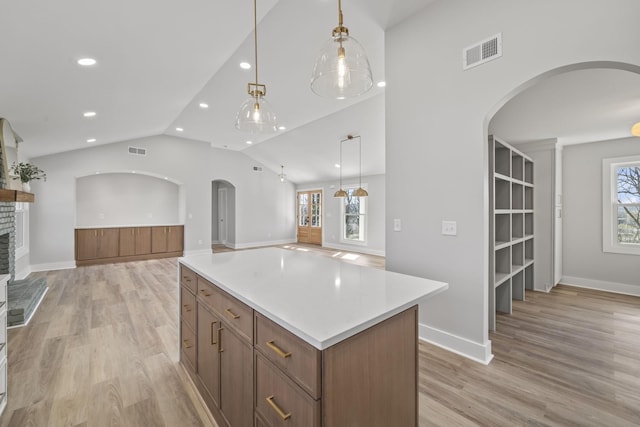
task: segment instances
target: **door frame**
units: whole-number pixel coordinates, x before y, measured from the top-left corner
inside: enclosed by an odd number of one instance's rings
[[[218,188],[218,236],[219,240],[222,244],[226,244],[228,240],[228,210],[227,205],[228,201],[227,192],[227,188]]]

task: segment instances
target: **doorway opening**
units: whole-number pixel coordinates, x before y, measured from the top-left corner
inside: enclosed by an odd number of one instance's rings
[[[310,190],[308,191],[301,191],[297,192],[297,239],[298,243],[305,243],[318,245],[322,245],[322,190]]]
[[[236,189],[234,185],[227,181],[223,180],[212,180],[211,198],[212,202],[211,209],[211,246],[218,245],[224,247],[235,248],[236,242],[235,228],[236,218],[235,199],[236,201]]]

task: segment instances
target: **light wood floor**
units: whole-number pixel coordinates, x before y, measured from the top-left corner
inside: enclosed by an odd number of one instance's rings
[[[37,274],[46,276],[50,289],[29,326],[9,331],[9,404],[0,420],[0,426],[165,426],[170,427],[211,425],[178,363],[178,300],[176,258],[80,268]],[[514,315],[498,315],[498,332],[491,335],[495,358],[488,367],[425,343],[420,343],[420,426],[625,426],[640,425],[640,298],[621,296],[563,286],[559,286],[549,294],[527,293],[527,302],[514,302]]]

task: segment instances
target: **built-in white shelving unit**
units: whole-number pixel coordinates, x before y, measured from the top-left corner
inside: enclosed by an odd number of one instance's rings
[[[0,416],[3,412],[7,403],[7,283],[10,275],[2,275],[0,278]]]
[[[489,136],[490,196],[490,240],[489,256],[490,260],[489,277],[489,329],[496,330],[496,311],[512,314],[512,299],[525,300],[525,289],[533,289],[534,236],[533,221],[534,210],[533,201],[534,182],[533,171],[533,160],[515,148],[493,136]]]

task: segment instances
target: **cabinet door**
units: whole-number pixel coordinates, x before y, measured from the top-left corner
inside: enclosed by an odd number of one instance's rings
[[[221,365],[221,394],[220,409],[232,427],[241,426],[251,426],[253,422],[253,352],[251,346],[232,332],[226,328],[222,330],[220,359]]]
[[[161,226],[152,227],[151,236],[151,253],[160,253],[167,252],[167,227]]]
[[[200,304],[198,304],[197,317],[198,318],[197,339],[197,370],[199,377],[218,407],[220,403],[220,364],[218,348],[218,342],[220,323],[218,319]]]
[[[76,260],[86,260],[98,258],[98,229],[76,229]]]
[[[119,256],[129,256],[135,254],[135,228],[121,228],[119,231]]]
[[[151,227],[137,227],[135,235],[135,254],[138,255],[151,254]]]
[[[119,253],[119,229],[115,228],[111,229],[99,229],[98,234],[99,234],[98,247],[98,258],[102,258],[117,257]]]
[[[183,251],[183,226],[171,226],[167,228],[167,252],[172,252]]]

